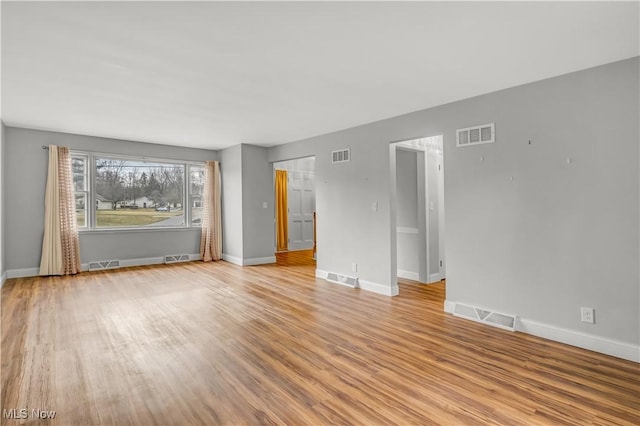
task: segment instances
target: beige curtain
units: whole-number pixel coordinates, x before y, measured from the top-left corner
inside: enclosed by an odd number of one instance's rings
[[[275,170],[275,189],[276,211],[276,251],[286,251],[288,248],[288,202],[287,198],[288,194],[287,183],[287,170]]]
[[[200,251],[203,261],[207,262],[221,259],[222,247],[221,205],[221,188],[219,163],[216,161],[206,161],[205,168],[203,194],[202,225],[201,244]]]
[[[68,148],[49,145],[48,175],[46,184],[44,233],[40,271],[40,275],[61,275],[76,274],[81,271],[81,267],[73,182],[71,159]]]

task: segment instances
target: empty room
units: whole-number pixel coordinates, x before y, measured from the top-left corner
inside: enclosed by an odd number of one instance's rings
[[[104,425],[254,425],[258,424],[449,425],[640,425],[640,1],[501,2],[111,1],[1,1],[0,140],[1,424]]]

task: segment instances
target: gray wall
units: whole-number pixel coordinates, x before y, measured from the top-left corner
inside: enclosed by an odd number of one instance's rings
[[[385,126],[380,122],[284,145],[274,146],[269,151],[269,162],[315,155],[317,230],[317,269],[352,276],[352,262],[358,265],[357,275],[361,279],[377,284],[391,293],[396,282],[395,221],[392,234],[389,200],[390,185],[395,185],[395,164],[392,184],[391,179],[389,141],[399,140],[377,132]],[[331,164],[331,151],[351,147],[351,162]],[[378,210],[372,208],[372,203],[377,203]]]
[[[244,144],[241,144],[219,151],[220,158],[222,179],[223,241],[223,252],[228,259],[237,263],[242,263],[260,260],[264,263],[265,258],[273,258],[275,252],[274,235],[274,213],[273,206],[274,200],[273,177],[272,166],[267,160],[267,148]],[[267,202],[267,208],[263,207],[263,202]]]
[[[421,237],[419,233],[418,184],[418,155],[424,156],[422,152],[419,153],[398,148],[396,152],[396,188],[397,204],[396,219],[398,228],[409,228],[416,233],[409,232],[405,229],[399,229],[397,236],[397,270],[419,274],[420,253],[419,242]]]
[[[358,262],[361,277],[391,287],[395,280],[395,243],[391,231],[396,225],[391,204],[394,200],[390,161],[395,159],[389,147],[390,142],[440,134],[444,135],[447,285],[447,299],[491,308],[557,327],[637,344],[640,336],[639,278],[639,120],[638,57],[509,89],[269,149],[269,161],[316,155],[318,234],[318,268],[348,274],[351,262]],[[496,143],[465,148],[455,148],[455,129],[492,122],[496,125]],[[329,157],[331,150],[346,147],[352,150],[352,162],[332,165]],[[580,322],[580,306],[596,307],[596,325]],[[380,204],[377,212],[371,210],[372,201]]]
[[[166,159],[203,161],[218,159],[215,151],[194,149],[60,133],[7,127],[5,131],[5,156],[11,160],[6,163],[6,175],[11,177],[10,181],[5,181],[4,188],[6,205],[12,207],[5,209],[6,233],[2,236],[7,248],[6,257],[6,270],[12,270],[39,267],[43,232],[43,215],[48,153],[40,147],[51,144],[67,146],[71,149],[95,152],[152,157]],[[155,257],[171,254],[184,253],[194,254],[199,252],[200,229],[184,230],[83,232],[80,237],[81,259],[83,263],[106,259],[133,259]]]
[[[219,151],[222,187],[222,214],[223,254],[229,256],[239,259],[243,259],[243,247],[242,178],[242,154],[241,145],[238,145]]]
[[[272,165],[267,161],[267,148],[250,145],[242,144],[242,181],[243,259],[261,259],[274,256],[275,250],[274,217],[274,190]]]
[[[417,152],[402,149],[398,149],[396,153],[396,161],[397,169],[396,173],[397,179],[397,226],[416,228],[418,227],[418,187]]]

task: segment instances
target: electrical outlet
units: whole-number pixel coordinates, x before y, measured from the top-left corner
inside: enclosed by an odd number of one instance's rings
[[[357,272],[357,263],[352,263],[352,272]]]
[[[593,308],[585,307],[581,307],[581,320],[582,322],[594,324],[595,322],[595,309]]]

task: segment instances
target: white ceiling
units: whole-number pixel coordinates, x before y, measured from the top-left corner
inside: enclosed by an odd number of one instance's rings
[[[533,81],[639,55],[639,2],[406,2],[259,2],[255,3],[191,2],[2,2],[2,120],[9,125],[184,146],[218,149],[241,143],[270,146],[322,134]]]

